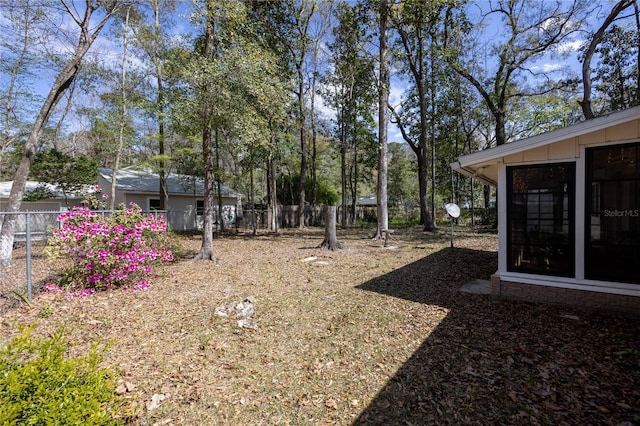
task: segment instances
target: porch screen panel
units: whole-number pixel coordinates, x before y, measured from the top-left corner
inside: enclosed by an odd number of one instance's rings
[[[640,284],[640,143],[593,148],[587,150],[587,171],[586,224],[585,277],[589,279]]]
[[[508,271],[570,277],[575,276],[574,259],[575,246],[574,241],[575,163],[563,163],[507,168],[508,198],[507,215],[508,253]]]

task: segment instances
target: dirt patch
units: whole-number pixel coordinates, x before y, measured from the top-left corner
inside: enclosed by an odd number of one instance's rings
[[[640,325],[636,319],[621,315],[494,300],[489,296],[460,293],[461,284],[476,279],[487,279],[497,269],[497,235],[459,229],[452,249],[447,229],[436,235],[422,233],[417,229],[396,229],[389,249],[380,241],[372,241],[366,231],[338,230],[338,238],[347,248],[334,252],[315,248],[323,241],[323,229],[305,229],[253,236],[244,233],[215,236],[214,249],[220,261],[216,263],[181,260],[160,269],[158,279],[150,290],[134,292],[112,291],[69,300],[59,295],[39,293],[30,307],[10,291],[21,286],[20,251],[15,254],[15,266],[2,272],[0,334],[3,342],[15,335],[20,324],[40,323],[36,333],[47,333],[64,326],[78,354],[95,342],[104,345],[105,364],[118,368],[123,383],[120,389],[138,415],[137,424],[240,424],[507,424],[614,424],[637,420],[640,413]],[[216,315],[216,309],[248,298],[252,298],[256,328],[240,328],[236,317]],[[34,259],[35,288],[39,288],[56,269],[41,256]],[[186,260],[200,248],[199,236],[178,238]]]

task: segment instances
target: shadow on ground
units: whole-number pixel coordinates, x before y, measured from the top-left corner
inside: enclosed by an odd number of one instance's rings
[[[624,424],[640,424],[640,321],[636,318],[615,314],[496,300],[489,297],[458,292],[461,284],[474,279],[487,279],[496,268],[496,253],[464,249],[451,248],[442,250],[395,271],[362,284],[359,289],[445,308],[448,314],[355,421],[353,425],[494,424]]]

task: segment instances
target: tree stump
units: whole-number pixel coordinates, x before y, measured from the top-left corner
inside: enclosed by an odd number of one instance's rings
[[[381,234],[381,236],[384,241],[384,243],[383,247],[388,247],[389,245],[389,240],[391,240],[391,237],[394,231],[390,229],[380,230]]]
[[[337,240],[336,231],[336,206],[324,206],[325,222],[325,234],[323,242],[317,247],[335,251],[343,248],[343,245]]]

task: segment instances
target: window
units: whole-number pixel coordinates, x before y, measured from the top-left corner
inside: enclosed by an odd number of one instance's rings
[[[202,216],[203,214],[204,216],[204,200],[196,200],[196,215]]]
[[[640,143],[587,149],[586,155],[587,169],[585,221],[586,222],[585,277],[590,279],[640,284],[640,222]]]
[[[158,210],[160,210],[160,199],[149,199],[149,211]]]
[[[508,254],[508,271],[571,277],[575,276],[574,258],[575,248],[574,237],[575,167],[574,163],[564,163],[507,168],[508,201],[507,212]]]

